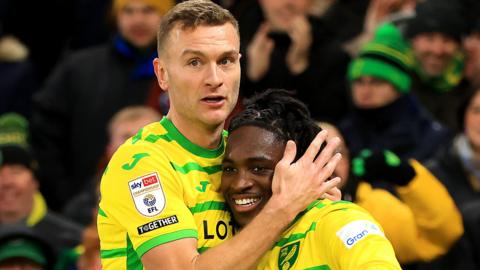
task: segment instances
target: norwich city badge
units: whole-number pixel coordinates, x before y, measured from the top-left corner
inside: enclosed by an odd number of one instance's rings
[[[278,262],[278,269],[283,270],[287,270],[292,269],[297,259],[299,251],[300,241],[296,242],[288,245],[281,248],[279,253]]]

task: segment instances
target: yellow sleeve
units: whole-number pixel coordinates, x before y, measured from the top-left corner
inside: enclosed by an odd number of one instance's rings
[[[408,186],[397,188],[401,200],[396,197],[386,190],[382,189],[373,189],[369,184],[364,182],[360,183],[357,192],[357,203],[370,212],[375,219],[381,224],[387,237],[391,242],[395,250],[398,260],[402,263],[431,260],[447,252],[449,248],[463,233],[463,226],[460,214],[447,191],[439,181],[426,169],[416,161],[411,162],[417,174]]]
[[[392,246],[385,236],[381,227],[368,213],[359,207],[355,206],[330,212],[322,218],[317,229],[318,236],[323,246],[321,250],[325,250],[328,254],[327,259],[334,269],[350,270],[379,269],[401,269],[394,252]]]
[[[463,225],[461,215],[454,202],[447,190],[434,175],[418,162],[414,160],[410,161],[416,172],[416,176],[407,186],[396,188],[401,199],[411,210],[413,214],[415,223],[417,227],[418,237],[425,240],[421,242],[427,242],[425,247],[419,247],[422,252],[418,254],[418,259],[423,260],[430,260],[447,252],[454,242],[458,240],[463,233]],[[429,248],[429,245],[435,247],[437,248]]]
[[[153,147],[145,143],[136,145],[124,144],[115,154],[109,164],[101,182],[101,198],[100,207],[102,214],[98,222],[102,248],[110,250],[123,245],[131,245],[139,257],[152,248],[161,244],[183,238],[198,238],[198,232],[191,213],[183,199],[184,189],[181,180],[173,170],[167,157],[160,147]],[[120,232],[124,232],[128,235],[114,236]],[[121,244],[122,238],[127,238],[125,243]]]

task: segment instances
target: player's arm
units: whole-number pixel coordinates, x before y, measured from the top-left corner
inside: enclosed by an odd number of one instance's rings
[[[288,142],[283,158],[276,167],[272,184],[272,197],[261,212],[243,229],[231,239],[216,247],[209,249],[200,255],[197,251],[197,241],[193,238],[187,238],[156,246],[141,256],[144,267],[149,270],[158,269],[251,269],[261,257],[275,242],[281,233],[300,211],[307,207],[309,203],[318,198],[328,190],[338,184],[338,178],[325,182],[331,175],[341,157],[340,154],[333,155],[339,143],[338,138],[329,141],[318,157],[316,157],[321,145],[326,139],[327,133],[323,130],[315,139],[302,157],[297,162],[293,163],[296,151],[295,146],[292,142]]]

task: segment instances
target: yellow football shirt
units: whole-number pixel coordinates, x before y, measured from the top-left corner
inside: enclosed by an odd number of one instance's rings
[[[226,138],[225,132],[220,146],[213,150],[205,149],[188,141],[176,128],[170,120],[164,117],[161,121],[149,125],[143,128],[119,148],[110,161],[101,180],[101,199],[97,224],[101,243],[101,254],[103,269],[144,269],[139,258],[153,247],[172,241],[184,238],[197,238],[199,253],[233,236],[233,225],[222,196],[218,191],[222,170],[221,166]]]
[[[390,243],[385,237],[380,225],[362,208],[352,203],[343,201],[333,202],[326,200],[313,202],[304,212],[303,211],[283,234],[275,246],[262,257],[257,269],[276,269],[285,270],[292,269],[327,270],[396,269],[401,269],[396,259],[393,248]]]

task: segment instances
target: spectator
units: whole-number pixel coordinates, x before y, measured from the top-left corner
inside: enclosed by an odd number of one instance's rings
[[[70,22],[73,17],[69,6],[73,6],[72,1],[40,1],[18,0],[2,0],[0,4],[0,13],[4,12],[5,15],[2,27],[7,32],[18,38],[29,49],[29,58],[38,78],[39,83],[43,81],[64,51],[68,39],[75,28]]]
[[[371,2],[370,0],[333,0],[333,4],[329,7],[322,17],[324,21],[335,29],[334,34],[334,39],[338,40],[343,43],[353,38],[362,32],[366,13]]]
[[[354,57],[357,55],[363,44],[364,44],[372,39],[376,28],[383,23],[390,22],[394,24],[402,31],[406,26],[408,20],[414,16],[415,7],[418,0],[393,0],[389,1],[377,0],[371,0],[368,6],[363,23],[363,31],[359,34],[345,43],[344,48]]]
[[[44,236],[57,252],[65,248],[71,247],[79,243],[80,239],[81,228],[75,224],[50,211],[47,207],[43,197],[38,190],[39,184],[35,176],[37,169],[37,165],[29,149],[27,138],[28,138],[28,123],[24,118],[16,114],[4,114],[0,118],[0,228],[7,225],[24,226],[31,227],[35,234]]]
[[[141,130],[145,125],[161,120],[162,116],[157,112],[149,107],[141,106],[131,106],[123,109],[116,113],[110,120],[108,124],[109,144],[107,145],[106,152],[108,161],[121,144]]]
[[[55,258],[52,247],[39,236],[35,235],[32,231],[22,227],[9,227],[0,229],[0,269],[5,270],[23,269],[27,270],[48,270],[52,268]]]
[[[460,106],[459,115],[459,122],[462,127],[463,132],[459,133],[449,144],[440,151],[436,157],[431,160],[430,167],[435,174],[442,180],[452,195],[459,208],[463,208],[467,203],[480,199],[480,176],[479,172],[480,162],[480,135],[478,130],[480,129],[480,88],[478,88],[467,97],[465,102]]]
[[[0,10],[0,97],[0,115],[9,112],[15,112],[29,118],[31,109],[31,97],[37,86],[33,66],[28,59],[28,49],[14,36],[8,33],[2,28],[3,24],[4,14]],[[3,6],[9,3],[5,1],[0,5],[0,9],[7,8]]]
[[[445,187],[420,163],[413,159],[408,160],[398,158],[393,152],[387,151],[370,152],[365,151],[359,156],[351,160],[348,148],[344,141],[338,150],[342,155],[342,159],[336,168],[335,174],[343,179],[340,186],[344,199],[354,202],[368,210],[384,229],[385,234],[392,244],[399,262],[404,265],[410,265],[414,263],[430,261],[447,253],[454,243],[459,239],[463,232],[461,215]],[[329,132],[329,137],[342,137],[340,133],[332,124],[320,123],[321,127]]]
[[[84,252],[80,256],[77,262],[77,270],[100,270],[102,269],[100,257],[100,242],[97,230],[96,221],[95,218],[94,222],[85,229],[83,235],[83,241],[82,243],[84,247]]]
[[[465,77],[468,81],[473,87],[480,87],[480,33],[480,19],[475,19],[471,26],[469,34],[464,38],[462,43],[465,51],[466,56],[465,65]],[[478,10],[480,11],[480,7]]]
[[[98,184],[108,162],[114,153],[121,144],[129,138],[136,134],[143,126],[161,119],[161,115],[151,108],[144,106],[129,106],[116,113],[108,123],[108,128],[109,142],[106,147],[104,155],[99,162],[97,172],[87,180],[91,184],[79,194],[74,197],[67,203],[62,212],[63,215],[80,224],[85,226],[91,223],[91,209],[97,208],[98,202]]]
[[[406,29],[406,35],[410,40],[416,61],[414,81],[412,91],[431,114],[442,123],[454,130],[458,128],[455,117],[453,112],[457,110],[459,103],[466,92],[463,86],[464,55],[461,49],[461,39],[466,29],[466,20],[462,15],[462,9],[457,1],[433,0],[428,0],[417,5],[415,17],[410,21]]]
[[[96,217],[98,213],[98,206],[90,209],[91,219],[90,225],[89,223],[83,231],[82,236],[82,243],[74,248],[67,250],[61,254],[55,266],[55,270],[100,270],[101,268],[100,242],[96,224]],[[99,196],[98,190],[95,194],[96,199],[98,200]]]
[[[41,166],[40,177],[42,184],[42,189],[50,206],[55,209],[59,209],[74,195],[75,191],[85,187],[85,180],[95,172],[95,167],[107,142],[106,125],[108,121],[115,112],[127,105],[146,104],[150,90],[155,83],[152,61],[156,55],[155,44],[157,27],[163,14],[173,6],[173,1],[139,0],[114,0],[113,5],[113,12],[116,16],[118,33],[111,43],[77,52],[69,56],[57,67],[44,86],[34,97],[34,115],[32,124],[33,144]]]
[[[408,44],[404,42],[399,30],[391,24],[385,24],[377,29],[374,40],[366,44],[362,49],[359,56],[350,64],[348,75],[352,90],[352,98],[354,107],[351,113],[343,120],[339,126],[346,139],[350,150],[355,157],[363,149],[368,148],[374,151],[380,151],[384,149],[390,149],[402,158],[414,158],[420,160],[424,160],[432,156],[439,146],[448,139],[448,130],[433,120],[413,96],[409,94],[411,82],[409,71],[413,62],[412,56]]]
[[[480,168],[480,136],[479,132],[480,124],[480,88],[477,88],[468,95],[460,107],[458,117],[462,131],[433,158],[428,164],[432,171],[444,183],[460,209],[464,218],[466,233],[465,241],[467,242],[466,246],[460,246],[456,254],[451,254],[450,260],[454,261],[449,265],[454,266],[459,262],[463,262],[465,258],[459,257],[471,250],[473,251],[476,266],[470,269],[478,269],[480,266],[480,228],[478,225],[480,221]]]
[[[331,41],[334,30],[327,27],[320,19],[307,15],[311,0],[261,0],[239,18],[241,39],[242,65],[242,76],[241,91],[244,96],[269,88],[282,88],[292,90],[297,90],[297,96],[308,105],[313,117],[337,121],[342,117],[347,107],[348,99],[343,78],[348,64],[349,58],[348,54],[343,51],[339,45]]]

